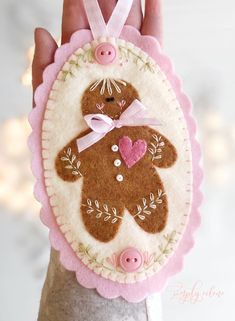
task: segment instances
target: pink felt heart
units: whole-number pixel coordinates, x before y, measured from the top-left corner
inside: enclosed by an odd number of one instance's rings
[[[145,140],[141,140],[141,139],[138,140],[133,144],[132,140],[127,136],[123,136],[119,141],[119,150],[122,157],[124,161],[128,168],[130,168],[135,165],[138,161],[142,159],[146,153],[147,149],[147,144]]]

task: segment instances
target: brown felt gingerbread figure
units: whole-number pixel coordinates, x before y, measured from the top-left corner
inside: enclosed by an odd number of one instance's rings
[[[84,224],[87,230],[93,237],[102,242],[108,242],[115,237],[121,224],[125,224],[123,216],[126,208],[139,227],[148,233],[154,234],[162,231],[166,225],[168,214],[168,203],[163,184],[155,167],[164,168],[172,167],[178,157],[175,147],[162,134],[147,126],[126,127],[116,128],[111,131],[103,138],[90,147],[79,153],[77,145],[77,139],[88,134],[91,129],[79,134],[59,152],[55,161],[56,170],[60,178],[67,182],[74,183],[81,178],[83,179],[81,206],[81,212]],[[84,93],[81,103],[83,116],[90,114],[104,114],[113,119],[119,119],[120,115],[126,110],[135,99],[141,100],[137,91],[131,84],[122,80],[104,79],[92,84]]]

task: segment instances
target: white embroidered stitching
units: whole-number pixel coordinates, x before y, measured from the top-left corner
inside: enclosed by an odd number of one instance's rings
[[[72,171],[72,175],[76,176],[78,175],[82,176],[81,171],[80,173],[79,169],[81,165],[81,163],[78,159],[75,166],[75,162],[77,159],[76,155],[72,154],[72,149],[70,148],[68,148],[67,151],[64,151],[65,156],[61,157],[61,160],[68,163],[69,164],[65,166],[65,169],[71,169]]]
[[[108,93],[111,96],[113,92],[113,90],[112,86],[113,86],[115,90],[119,93],[121,93],[121,89],[118,85],[118,83],[126,87],[127,83],[121,80],[116,80],[108,78],[104,78],[106,79],[101,79],[97,81],[90,87],[90,91],[94,91],[99,85],[101,82],[102,84],[100,91],[100,94],[103,95],[104,95],[106,88]]]
[[[111,82],[109,78],[107,80],[107,89],[110,96],[112,95],[112,91]]]
[[[90,87],[90,91],[94,91],[102,81],[102,79],[101,79],[97,81]]]
[[[150,145],[153,146],[148,148],[149,151],[152,155],[152,160],[161,159],[162,157],[161,152],[162,154],[162,149],[165,145],[164,141],[162,141],[162,136],[158,136],[154,134],[155,135],[152,135],[153,138],[156,143],[152,142],[151,143]]]
[[[103,95],[105,91],[106,84],[107,82],[107,86],[108,88],[108,84],[106,79],[104,79],[103,82],[100,92],[101,95]]]
[[[87,214],[89,214],[89,215],[93,213],[96,214],[96,218],[100,220],[103,216],[104,218],[104,222],[108,222],[112,217],[112,219],[111,223],[114,224],[120,219],[122,220],[123,219],[122,217],[118,215],[117,210],[116,208],[112,207],[110,211],[108,204],[100,205],[100,204],[98,200],[93,201],[89,199],[87,199],[87,204],[82,204],[82,206],[87,207]],[[95,208],[93,207],[95,204]]]
[[[147,204],[147,200],[148,199],[144,198],[142,200],[143,205],[137,205],[137,212],[134,216],[134,218],[138,217],[140,220],[144,221],[146,217],[146,216],[150,216],[152,214],[151,209],[156,209],[157,205],[158,204],[162,204],[162,197],[164,197],[166,195],[163,191],[159,189],[158,191],[158,195],[156,199],[155,198],[153,193],[150,193],[149,200],[149,204]]]

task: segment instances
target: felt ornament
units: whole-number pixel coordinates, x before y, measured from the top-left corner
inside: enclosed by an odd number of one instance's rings
[[[142,36],[135,28],[124,25],[132,5],[132,0],[119,0],[109,22],[105,23],[97,0],[85,0],[84,4],[91,30],[82,30],[74,33],[69,43],[62,46],[56,51],[54,63],[44,70],[43,84],[37,89],[35,96],[36,107],[29,116],[33,132],[29,140],[33,156],[32,168],[37,181],[35,192],[36,197],[42,204],[41,219],[50,228],[50,240],[53,247],[60,252],[60,259],[65,268],[76,273],[78,282],[86,288],[95,288],[104,298],[114,298],[120,296],[131,302],[141,301],[153,292],[161,291],[169,277],[182,269],[183,256],[193,245],[193,233],[200,223],[198,208],[201,202],[200,183],[203,176],[199,166],[200,148],[195,138],[196,126],[191,114],[191,103],[182,91],[180,81],[174,74],[171,62],[163,53],[157,40],[149,36]]]

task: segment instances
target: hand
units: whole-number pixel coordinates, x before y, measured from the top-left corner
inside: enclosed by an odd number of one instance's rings
[[[132,8],[129,16],[126,25],[130,25],[140,30],[143,35],[150,35],[156,37],[161,43],[162,35],[161,0],[146,0],[145,10],[145,14],[143,18],[141,7],[141,0],[134,0]],[[32,76],[33,92],[35,92],[36,88],[41,84],[43,71],[47,65],[53,63],[55,52],[58,46],[55,40],[47,30],[38,27],[35,31],[35,52],[32,70]],[[76,31],[82,29],[89,29],[89,27],[83,5],[83,0],[64,0],[62,23],[62,44],[68,42],[72,34]],[[116,0],[99,0],[99,3],[106,21],[108,20],[116,4]]]

